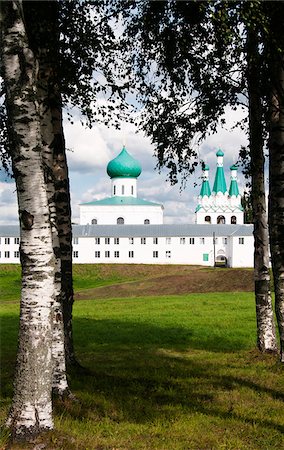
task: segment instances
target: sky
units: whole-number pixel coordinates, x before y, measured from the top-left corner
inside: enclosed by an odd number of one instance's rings
[[[164,223],[194,223],[195,219],[194,213],[196,206],[201,184],[201,166],[197,167],[196,171],[188,181],[185,189],[181,191],[179,185],[171,186],[166,180],[167,172],[158,173],[155,169],[156,161],[153,155],[153,148],[149,139],[135,129],[133,124],[122,124],[121,130],[112,129],[102,125],[97,125],[90,129],[81,125],[80,119],[75,117],[72,124],[65,120],[64,125],[70,181],[72,210],[72,223],[79,223],[79,203],[100,199],[111,196],[111,183],[106,171],[107,163],[119,154],[124,144],[128,152],[141,163],[142,169],[137,185],[139,198],[163,204],[164,208]],[[225,114],[226,127],[218,129],[217,133],[209,137],[198,149],[200,160],[204,160],[210,167],[209,180],[212,189],[216,167],[216,152],[220,147],[224,153],[224,165],[226,181],[229,189],[230,177],[229,167],[237,161],[240,146],[248,144],[244,132],[237,128],[232,129],[233,125],[245,115],[240,109],[233,111],[228,109]],[[1,170],[0,175],[0,225],[18,224],[16,189],[13,181]],[[238,174],[239,187],[241,194],[244,189],[244,180],[240,170]]]

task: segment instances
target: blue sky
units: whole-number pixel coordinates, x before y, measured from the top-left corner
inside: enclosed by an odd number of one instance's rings
[[[78,223],[79,217],[79,210],[78,205],[83,202],[110,196],[110,180],[106,173],[107,163],[119,153],[124,143],[129,153],[140,161],[142,168],[142,172],[138,180],[138,196],[147,200],[164,204],[165,223],[194,223],[194,212],[200,188],[201,167],[197,168],[196,173],[190,178],[185,189],[180,193],[180,185],[172,186],[166,181],[166,172],[160,174],[154,169],[156,164],[150,140],[144,137],[141,133],[137,133],[134,125],[128,124],[122,125],[121,131],[116,130],[100,125],[87,129],[82,126],[79,119],[74,118],[74,125],[65,120],[65,133],[70,180],[73,222]],[[209,137],[198,149],[199,156],[210,166],[210,183],[213,187],[216,164],[215,154],[219,146],[225,153],[224,159],[225,174],[228,185],[230,180],[229,168],[237,159],[239,150],[241,145],[246,145],[246,138],[243,131],[237,129],[231,130],[232,126],[244,115],[241,110],[233,111],[227,110],[226,115],[226,128],[219,129],[217,133]],[[18,224],[15,185],[4,173],[0,171],[0,224]],[[243,178],[239,170],[239,186],[242,194],[243,188]]]

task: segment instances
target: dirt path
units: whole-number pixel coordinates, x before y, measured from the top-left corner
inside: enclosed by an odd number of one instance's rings
[[[144,274],[139,273],[135,274],[136,267],[133,271],[133,278],[137,275],[137,280],[133,281],[118,283],[86,290],[75,294],[75,299],[108,298],[131,297],[163,295],[174,295],[190,293],[213,292],[244,291],[254,291],[253,271],[248,269],[223,269],[219,268],[213,269],[208,269],[186,266],[177,266],[173,268],[169,266],[163,266],[163,269],[153,271],[143,268]]]

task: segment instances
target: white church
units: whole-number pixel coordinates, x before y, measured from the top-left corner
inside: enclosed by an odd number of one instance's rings
[[[254,249],[253,228],[252,224],[244,224],[244,215],[237,180],[237,166],[231,166],[231,177],[228,191],[223,166],[224,153],[219,149],[216,154],[217,166],[212,192],[209,181],[209,167],[205,165],[203,171],[203,180],[196,210],[196,224],[175,224],[169,225],[163,223],[163,206],[138,197],[137,180],[142,170],[140,164],[123,148],[119,155],[108,163],[107,173],[110,178],[110,197],[80,205],[80,225],[73,225],[73,263],[167,264],[181,264],[209,266],[224,265],[228,267],[253,267],[253,253]],[[6,225],[0,227],[0,263],[19,263],[19,227]]]

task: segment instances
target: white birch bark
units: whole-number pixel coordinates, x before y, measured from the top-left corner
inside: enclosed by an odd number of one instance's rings
[[[257,333],[257,346],[261,352],[277,352],[277,344],[270,286],[269,255],[269,245],[268,224],[266,210],[265,188],[264,175],[264,158],[263,149],[264,145],[263,136],[263,115],[262,96],[259,77],[260,65],[259,46],[257,30],[255,28],[248,30],[247,39],[247,77],[249,100],[249,143],[251,162],[252,198],[252,203],[254,227],[254,270],[255,290]]]
[[[17,188],[20,223],[20,253],[22,268],[22,283],[19,338],[13,401],[7,423],[16,438],[23,438],[53,427],[51,394],[52,390],[52,355],[51,349],[52,335],[51,308],[54,292],[54,258],[48,205],[41,154],[41,138],[38,105],[36,99],[36,88],[37,66],[33,53],[29,47],[23,17],[21,0],[2,3],[1,17],[3,73],[6,92],[6,102],[9,125],[9,137],[11,141],[13,170]]]
[[[269,184],[269,207],[270,239],[271,253],[275,293],[275,306],[280,338],[280,361],[284,363],[284,248],[283,244],[284,226],[284,59],[283,54],[275,52],[271,59],[272,92],[271,105],[269,148],[269,173],[270,177]],[[277,17],[281,23],[282,37],[283,35],[283,26],[282,17]]]

